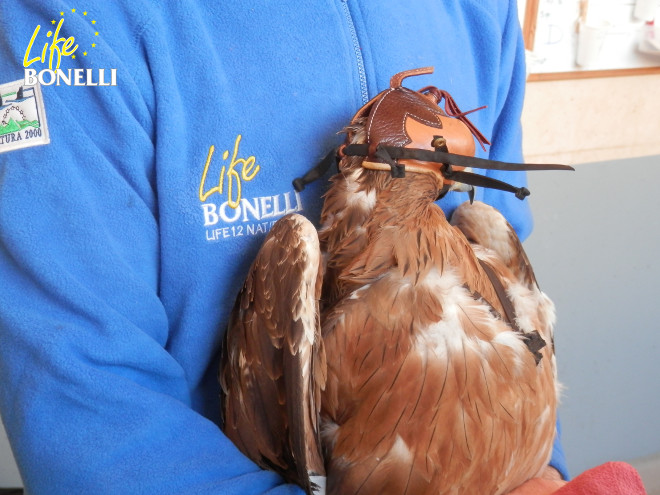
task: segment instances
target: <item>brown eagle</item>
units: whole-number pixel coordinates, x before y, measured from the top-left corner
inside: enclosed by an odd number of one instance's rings
[[[557,387],[553,342],[554,306],[540,289],[516,233],[499,212],[483,203],[465,203],[456,210],[450,223],[435,201],[450,190],[469,190],[474,184],[505,189],[509,184],[494,184],[465,168],[475,151],[474,136],[482,143],[488,143],[446,92],[431,87],[417,92],[401,86],[404,77],[433,71],[428,67],[394,75],[388,88],[359,110],[347,128],[347,141],[339,151],[338,171],[325,198],[320,231],[301,215],[289,215],[275,224],[257,255],[235,305],[226,335],[220,374],[225,432],[249,458],[313,493],[345,494],[503,494],[539,474],[549,462],[555,431]],[[522,199],[529,191],[512,188]]]

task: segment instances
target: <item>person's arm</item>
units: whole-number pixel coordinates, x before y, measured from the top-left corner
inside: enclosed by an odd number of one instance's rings
[[[498,70],[499,78],[495,111],[498,116],[493,127],[490,151],[490,159],[512,162],[523,162],[522,149],[522,132],[521,117],[523,106],[526,75],[524,45],[518,19],[516,1],[510,1],[509,13],[504,23],[501,62]],[[512,194],[491,190],[486,190],[483,197],[484,201],[500,210],[516,230],[521,240],[526,239],[532,231],[533,221],[528,199],[521,201]],[[565,456],[562,448],[560,423],[558,419],[557,424],[557,434],[555,438],[550,466],[564,479],[569,479]],[[520,186],[527,185],[525,172],[512,172],[488,171],[487,175]],[[555,475],[548,471],[548,475]]]
[[[558,472],[552,467],[548,466],[542,475],[527,482],[507,494],[510,495],[550,495],[565,485],[568,481],[562,480]]]
[[[119,81],[118,87],[43,87],[51,144],[0,153],[0,377],[0,409],[27,491],[34,494],[115,493],[147,494],[186,493],[302,493],[298,488],[287,485],[274,473],[263,471],[242,455],[211,421],[193,410],[189,384],[183,368],[167,351],[170,323],[159,295],[160,218],[157,191],[154,108],[144,66],[140,66],[139,24],[120,8],[104,17],[105,30],[93,54],[98,67],[116,67]],[[39,40],[45,40],[51,19],[58,19],[64,2],[0,2],[0,84],[23,78],[22,56],[37,24],[42,25]],[[82,39],[85,27],[70,20],[70,32]],[[62,67],[76,67],[68,58]]]
[[[518,19],[516,2],[512,0],[509,4],[508,14],[503,18],[501,55],[499,66],[488,66],[482,69],[486,71],[483,77],[497,80],[493,107],[483,111],[492,111],[496,115],[490,136],[489,159],[520,163],[524,161],[522,152],[522,131],[521,118],[523,107],[526,78],[524,46]],[[501,211],[512,225],[523,242],[528,237],[534,225],[528,198],[522,201],[512,194],[489,189],[483,192],[483,200]],[[526,172],[516,172],[488,170],[485,175],[513,184],[517,187],[527,186]]]

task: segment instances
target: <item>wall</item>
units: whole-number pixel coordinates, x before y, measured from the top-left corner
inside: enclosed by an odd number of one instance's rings
[[[535,231],[525,244],[542,286],[558,305],[557,347],[560,376],[566,387],[561,413],[564,426],[564,444],[573,475],[609,459],[628,460],[640,471],[650,495],[660,495],[660,417],[657,412],[660,401],[660,366],[656,357],[660,346],[660,307],[655,286],[660,277],[660,220],[660,201],[656,186],[660,181],[660,74],[528,83],[523,115],[524,153],[528,162],[554,162],[574,164],[578,170],[569,177],[561,173],[530,174],[531,203],[535,218]]]
[[[22,482],[11,452],[4,428],[0,421],[0,488],[10,488],[22,486]]]
[[[535,219],[535,229],[525,246],[543,290],[556,302],[558,317],[556,343],[560,378],[566,387],[560,411],[564,429],[563,441],[572,473],[577,474],[583,470],[609,460],[635,460],[647,456],[657,456],[654,464],[649,465],[649,485],[657,483],[660,463],[660,364],[657,357],[660,347],[660,298],[657,286],[660,276],[660,199],[656,186],[660,181],[660,156],[576,166],[576,172],[541,172],[530,174],[531,201]]]
[[[527,161],[557,161],[561,163],[586,163],[660,154],[660,100],[658,93],[660,86],[660,75],[646,75],[590,79],[579,79],[528,83],[523,118],[523,146]]]

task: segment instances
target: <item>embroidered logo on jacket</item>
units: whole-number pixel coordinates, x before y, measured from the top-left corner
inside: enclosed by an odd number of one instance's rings
[[[210,146],[198,190],[198,198],[201,203],[202,216],[207,241],[218,241],[222,239],[263,234],[268,232],[277,219],[287,214],[303,210],[300,195],[293,190],[269,196],[245,197],[246,184],[255,179],[261,170],[255,156],[242,157],[239,149],[242,137],[239,133],[234,143],[233,151],[225,150],[219,163],[215,156],[215,146]]]
[[[50,142],[43,99],[40,86],[25,86],[22,80],[12,82],[0,85],[0,153],[33,146],[46,144]]]

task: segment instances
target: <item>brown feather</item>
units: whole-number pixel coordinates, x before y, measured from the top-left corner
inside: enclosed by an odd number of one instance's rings
[[[537,330],[550,343],[555,313],[551,302],[538,288],[531,266],[512,228],[497,211],[479,203],[458,208],[451,226],[434,200],[444,184],[437,175],[409,173],[402,179],[393,179],[389,173],[362,169],[362,158],[344,157],[325,199],[318,237],[326,268],[322,286],[318,272],[310,271],[315,233],[294,215],[276,223],[254,263],[237,303],[227,337],[221,377],[224,391],[225,431],[250,458],[311,490],[305,475],[311,469],[322,473],[318,434],[320,430],[329,494],[504,494],[540,472],[549,460],[555,429],[556,377],[551,345],[540,350],[543,358],[538,365],[524,342],[524,334]],[[353,143],[365,142],[364,118],[357,118],[347,131]],[[486,262],[508,295],[502,301],[480,262]],[[321,318],[301,318],[312,305],[317,311],[319,293],[323,298]],[[503,318],[509,299],[514,310],[515,325]]]
[[[480,202],[476,202],[473,204],[465,203],[457,208],[451,219],[451,224],[461,230],[468,240],[472,243],[494,251],[498,259],[502,261],[520,282],[528,286],[537,285],[534,272],[520,241],[513,228],[500,213],[492,207]]]
[[[225,339],[220,379],[222,387],[226,434],[247,455],[263,467],[276,470],[288,480],[297,483],[311,491],[308,473],[325,474],[320,445],[320,427],[318,423],[321,393],[325,383],[325,354],[320,332],[318,300],[322,281],[321,259],[316,231],[308,221],[299,215],[292,215],[277,222],[267,237],[251,269],[236,303]]]
[[[451,226],[431,199],[439,187],[431,176],[420,175],[391,184],[379,193],[372,215],[365,225],[367,246],[339,275],[350,291],[323,319],[323,335],[328,355],[328,379],[322,402],[322,419],[332,427],[324,427],[324,440],[328,454],[328,493],[455,493],[459,486],[462,493],[503,493],[537,474],[548,461],[554,430],[555,413],[554,374],[550,360],[539,367],[512,328],[495,315],[503,308],[466,237]],[[517,280],[503,262],[494,263],[506,287]]]

